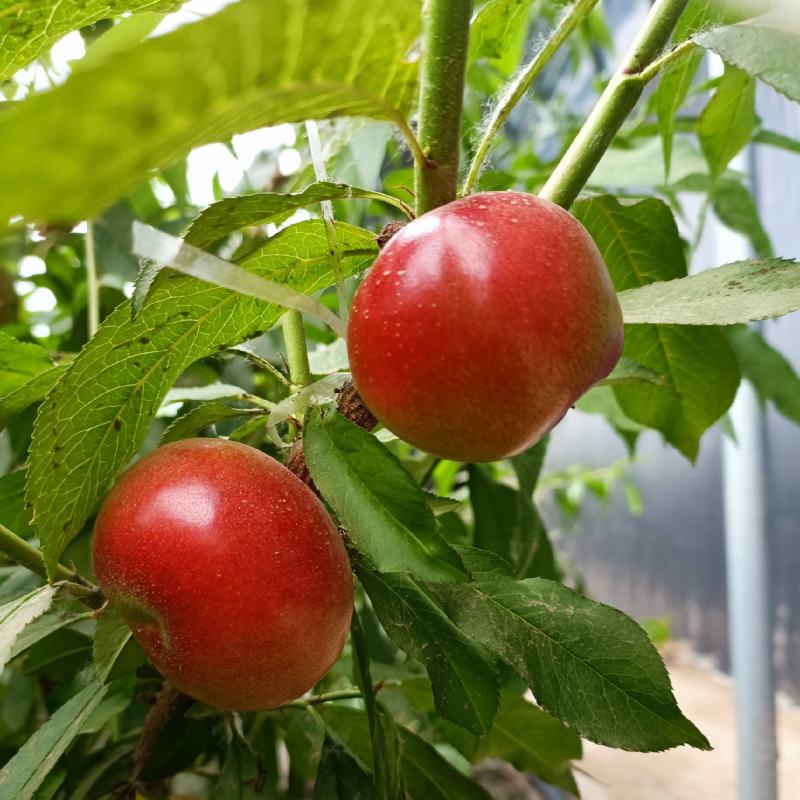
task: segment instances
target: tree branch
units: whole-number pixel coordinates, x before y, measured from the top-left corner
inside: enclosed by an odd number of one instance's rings
[[[415,167],[416,213],[421,214],[455,199],[459,164],[460,138],[460,127],[470,19],[472,11],[472,0],[427,0],[424,7],[424,57],[420,78],[420,97],[418,138],[427,160],[424,164],[417,160]]]
[[[645,83],[638,77],[656,60],[669,41],[676,25],[689,0],[656,0],[644,25],[622,64],[614,75],[581,129],[541,191],[539,195],[568,209],[589,179],[592,173],[642,94]]]

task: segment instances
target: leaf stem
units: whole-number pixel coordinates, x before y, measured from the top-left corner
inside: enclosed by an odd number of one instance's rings
[[[666,69],[690,53],[699,46],[691,40],[685,40],[652,62],[638,73],[626,76],[625,80],[638,81],[644,86]]]
[[[426,159],[425,163],[417,160],[415,167],[416,213],[421,214],[455,199],[459,164],[460,128],[470,20],[473,6],[472,0],[426,0],[423,13],[424,39],[424,58],[421,70],[418,138]]]
[[[0,522],[0,551],[4,553],[10,558],[41,577],[48,579],[44,556],[41,550],[16,534]],[[55,581],[64,581],[70,592],[93,607],[96,607],[102,603],[101,596],[98,588],[79,576],[76,572],[59,563],[55,568],[53,574]]]
[[[566,208],[575,200],[640,97],[645,86],[640,77],[656,60],[668,42],[681,15],[687,6],[688,0],[656,0],[640,32],[622,63],[600,97],[591,113],[541,191],[539,195]]]
[[[305,332],[302,314],[295,310],[288,310],[282,319],[282,325],[287,354],[287,359],[290,375],[290,389],[292,393],[296,393],[311,383],[312,379],[309,362]]]
[[[577,0],[574,5],[563,13],[559,22],[549,38],[531,60],[514,79],[504,89],[492,111],[490,118],[474,156],[462,189],[462,195],[467,195],[473,190],[484,162],[494,144],[497,134],[513,109],[527,92],[544,67],[579,24],[592,10],[599,0]]]
[[[85,263],[87,286],[87,331],[89,339],[93,337],[99,326],[99,286],[94,239],[93,221],[89,218],[86,222],[85,247]]]
[[[346,689],[334,691],[293,701],[280,707],[281,709],[292,708],[308,709],[327,702],[350,699],[362,699],[362,692],[357,688]],[[373,686],[373,692],[377,692],[384,688],[393,688],[401,685],[401,682],[392,680],[380,681]]]

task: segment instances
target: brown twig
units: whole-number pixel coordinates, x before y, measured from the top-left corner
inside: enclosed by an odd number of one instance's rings
[[[194,701],[169,683],[165,682],[153,705],[146,715],[140,737],[132,757],[131,770],[131,782],[135,781],[151,757],[157,742],[171,718],[178,718],[182,717]]]

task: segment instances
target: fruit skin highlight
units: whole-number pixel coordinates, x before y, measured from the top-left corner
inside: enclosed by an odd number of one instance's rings
[[[600,252],[586,230],[571,214],[550,202],[531,195],[514,192],[489,192],[472,195],[435,209],[407,225],[386,245],[356,293],[348,326],[349,357],[355,386],[374,415],[400,438],[441,458],[470,462],[492,461],[510,456],[531,446],[551,429],[582,394],[610,373],[622,353],[623,327],[620,306]]]
[[[353,602],[352,572],[340,535],[319,499],[285,467],[254,448],[221,439],[188,439],[161,447],[128,470],[109,494],[97,518],[92,546],[93,562],[100,587],[127,622],[151,661],[173,685],[199,701],[221,708],[242,711],[274,708],[302,695],[324,676],[341,652],[348,634]]]

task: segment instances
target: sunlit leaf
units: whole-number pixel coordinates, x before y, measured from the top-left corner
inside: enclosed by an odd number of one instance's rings
[[[120,471],[138,449],[169,388],[186,367],[198,359],[255,336],[272,326],[283,314],[282,308],[168,271],[160,277],[141,313],[132,322],[127,302],[119,306],[75,360],[39,410],[31,449],[28,497],[35,510],[36,526],[51,570],[66,545],[81,528]],[[328,247],[322,220],[311,220],[287,228],[241,262],[244,268],[310,294],[334,282],[334,275],[328,260]],[[363,253],[375,247],[373,234],[342,224],[337,226],[337,238],[346,248]],[[341,266],[347,275],[364,270],[372,257],[344,255]]]
[[[352,0],[244,0],[200,21],[122,51],[91,69],[75,71],[63,85],[29,98],[0,115],[0,185],[16,187],[0,196],[0,224],[17,213],[31,220],[71,223],[91,216],[144,179],[151,169],[168,166],[194,147],[263,126],[338,116],[367,116],[403,122],[404,112],[413,96],[418,66],[408,55],[420,32],[420,1],[371,0],[354,8]]]

